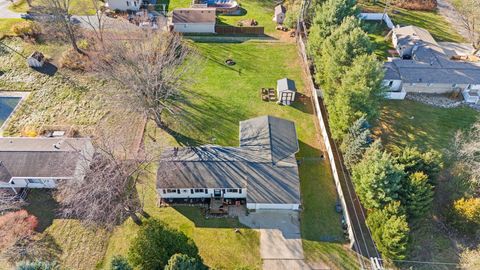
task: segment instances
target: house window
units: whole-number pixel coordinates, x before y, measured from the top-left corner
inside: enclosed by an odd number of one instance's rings
[[[227,189],[227,192],[230,193],[238,193],[238,189]]]
[[[239,189],[239,193],[242,194],[242,189]]]
[[[164,188],[162,191],[163,194],[166,194],[166,190]]]
[[[179,188],[178,190],[177,188],[177,194],[180,194],[181,193]]]
[[[391,87],[393,86],[393,81],[389,81],[389,82],[388,86]]]
[[[165,192],[168,193],[177,193],[177,190],[175,189],[167,189],[165,190],[164,188],[164,194]]]
[[[127,8],[128,7],[130,6],[130,1],[126,1]]]
[[[133,2],[135,7],[137,6],[137,1],[135,1]]]
[[[192,194],[194,194],[194,189],[191,189],[190,192]]]
[[[31,184],[43,184],[43,180],[37,179],[27,179],[27,182]]]
[[[205,194],[208,194],[208,189],[205,189]]]
[[[195,193],[203,193],[204,191],[204,189],[195,189],[195,191],[194,189]]]

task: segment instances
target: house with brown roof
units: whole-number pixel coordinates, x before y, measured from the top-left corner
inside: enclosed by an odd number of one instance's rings
[[[23,188],[55,188],[58,180],[64,180],[83,179],[85,169],[87,168],[94,153],[94,148],[89,138],[39,138],[17,137],[0,137],[0,188],[8,188],[12,189],[16,192]]]
[[[190,33],[215,33],[216,15],[216,8],[179,8],[173,10],[171,24],[173,32]]]

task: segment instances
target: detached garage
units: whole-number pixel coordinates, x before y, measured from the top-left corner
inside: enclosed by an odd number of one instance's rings
[[[172,22],[174,32],[189,33],[215,33],[216,13],[216,8],[180,8],[173,11]]]

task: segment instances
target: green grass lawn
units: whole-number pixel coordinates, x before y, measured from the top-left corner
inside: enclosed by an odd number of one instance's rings
[[[407,146],[416,146],[423,150],[434,149],[444,154],[451,148],[455,132],[469,128],[480,117],[480,113],[472,109],[465,107],[450,109],[438,108],[407,100],[400,101],[385,101],[380,118],[375,128],[375,134],[380,137],[388,149],[392,150]],[[411,221],[411,239],[408,260],[447,262],[458,262],[458,254],[459,250],[454,240],[445,233],[444,225],[439,225],[443,214],[448,207],[446,203],[457,194],[462,192],[462,187],[449,172],[450,165],[447,157],[445,156],[446,168],[437,179],[435,199],[433,203],[432,211],[423,218]],[[451,269],[446,266],[414,265],[416,269]],[[406,269],[413,265],[402,264],[398,267]]]
[[[28,11],[29,9],[29,8],[28,4],[26,0],[19,0],[9,6],[8,8],[12,11],[19,13],[24,13]]]
[[[393,48],[391,41],[385,38],[389,31],[388,27],[383,23],[368,21],[364,21],[363,23],[365,31],[367,32],[369,37],[373,44],[374,48],[374,53],[379,60],[386,60],[389,55],[388,50]]]
[[[444,18],[442,15],[436,12],[424,11],[414,11],[396,7],[391,5],[387,12],[395,25],[399,24],[400,26],[415,25],[427,29],[437,41],[464,42],[464,40]],[[376,5],[372,2],[363,1],[359,3],[360,8],[366,12],[378,12],[383,13],[385,6],[385,0],[376,1]],[[395,10],[395,13],[392,11]]]
[[[11,30],[12,26],[17,23],[23,21],[23,19],[18,19],[15,18],[11,19],[0,19],[0,38],[6,35],[14,35],[14,34]]]

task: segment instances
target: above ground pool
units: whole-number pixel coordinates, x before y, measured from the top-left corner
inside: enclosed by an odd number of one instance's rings
[[[8,118],[20,101],[22,99],[19,97],[1,97],[0,95],[0,128],[3,124]]]
[[[223,13],[225,12],[228,13],[236,11],[238,8],[238,3],[234,0],[199,0],[199,3],[203,4],[207,4],[208,7],[213,7],[217,8],[217,11]]]

